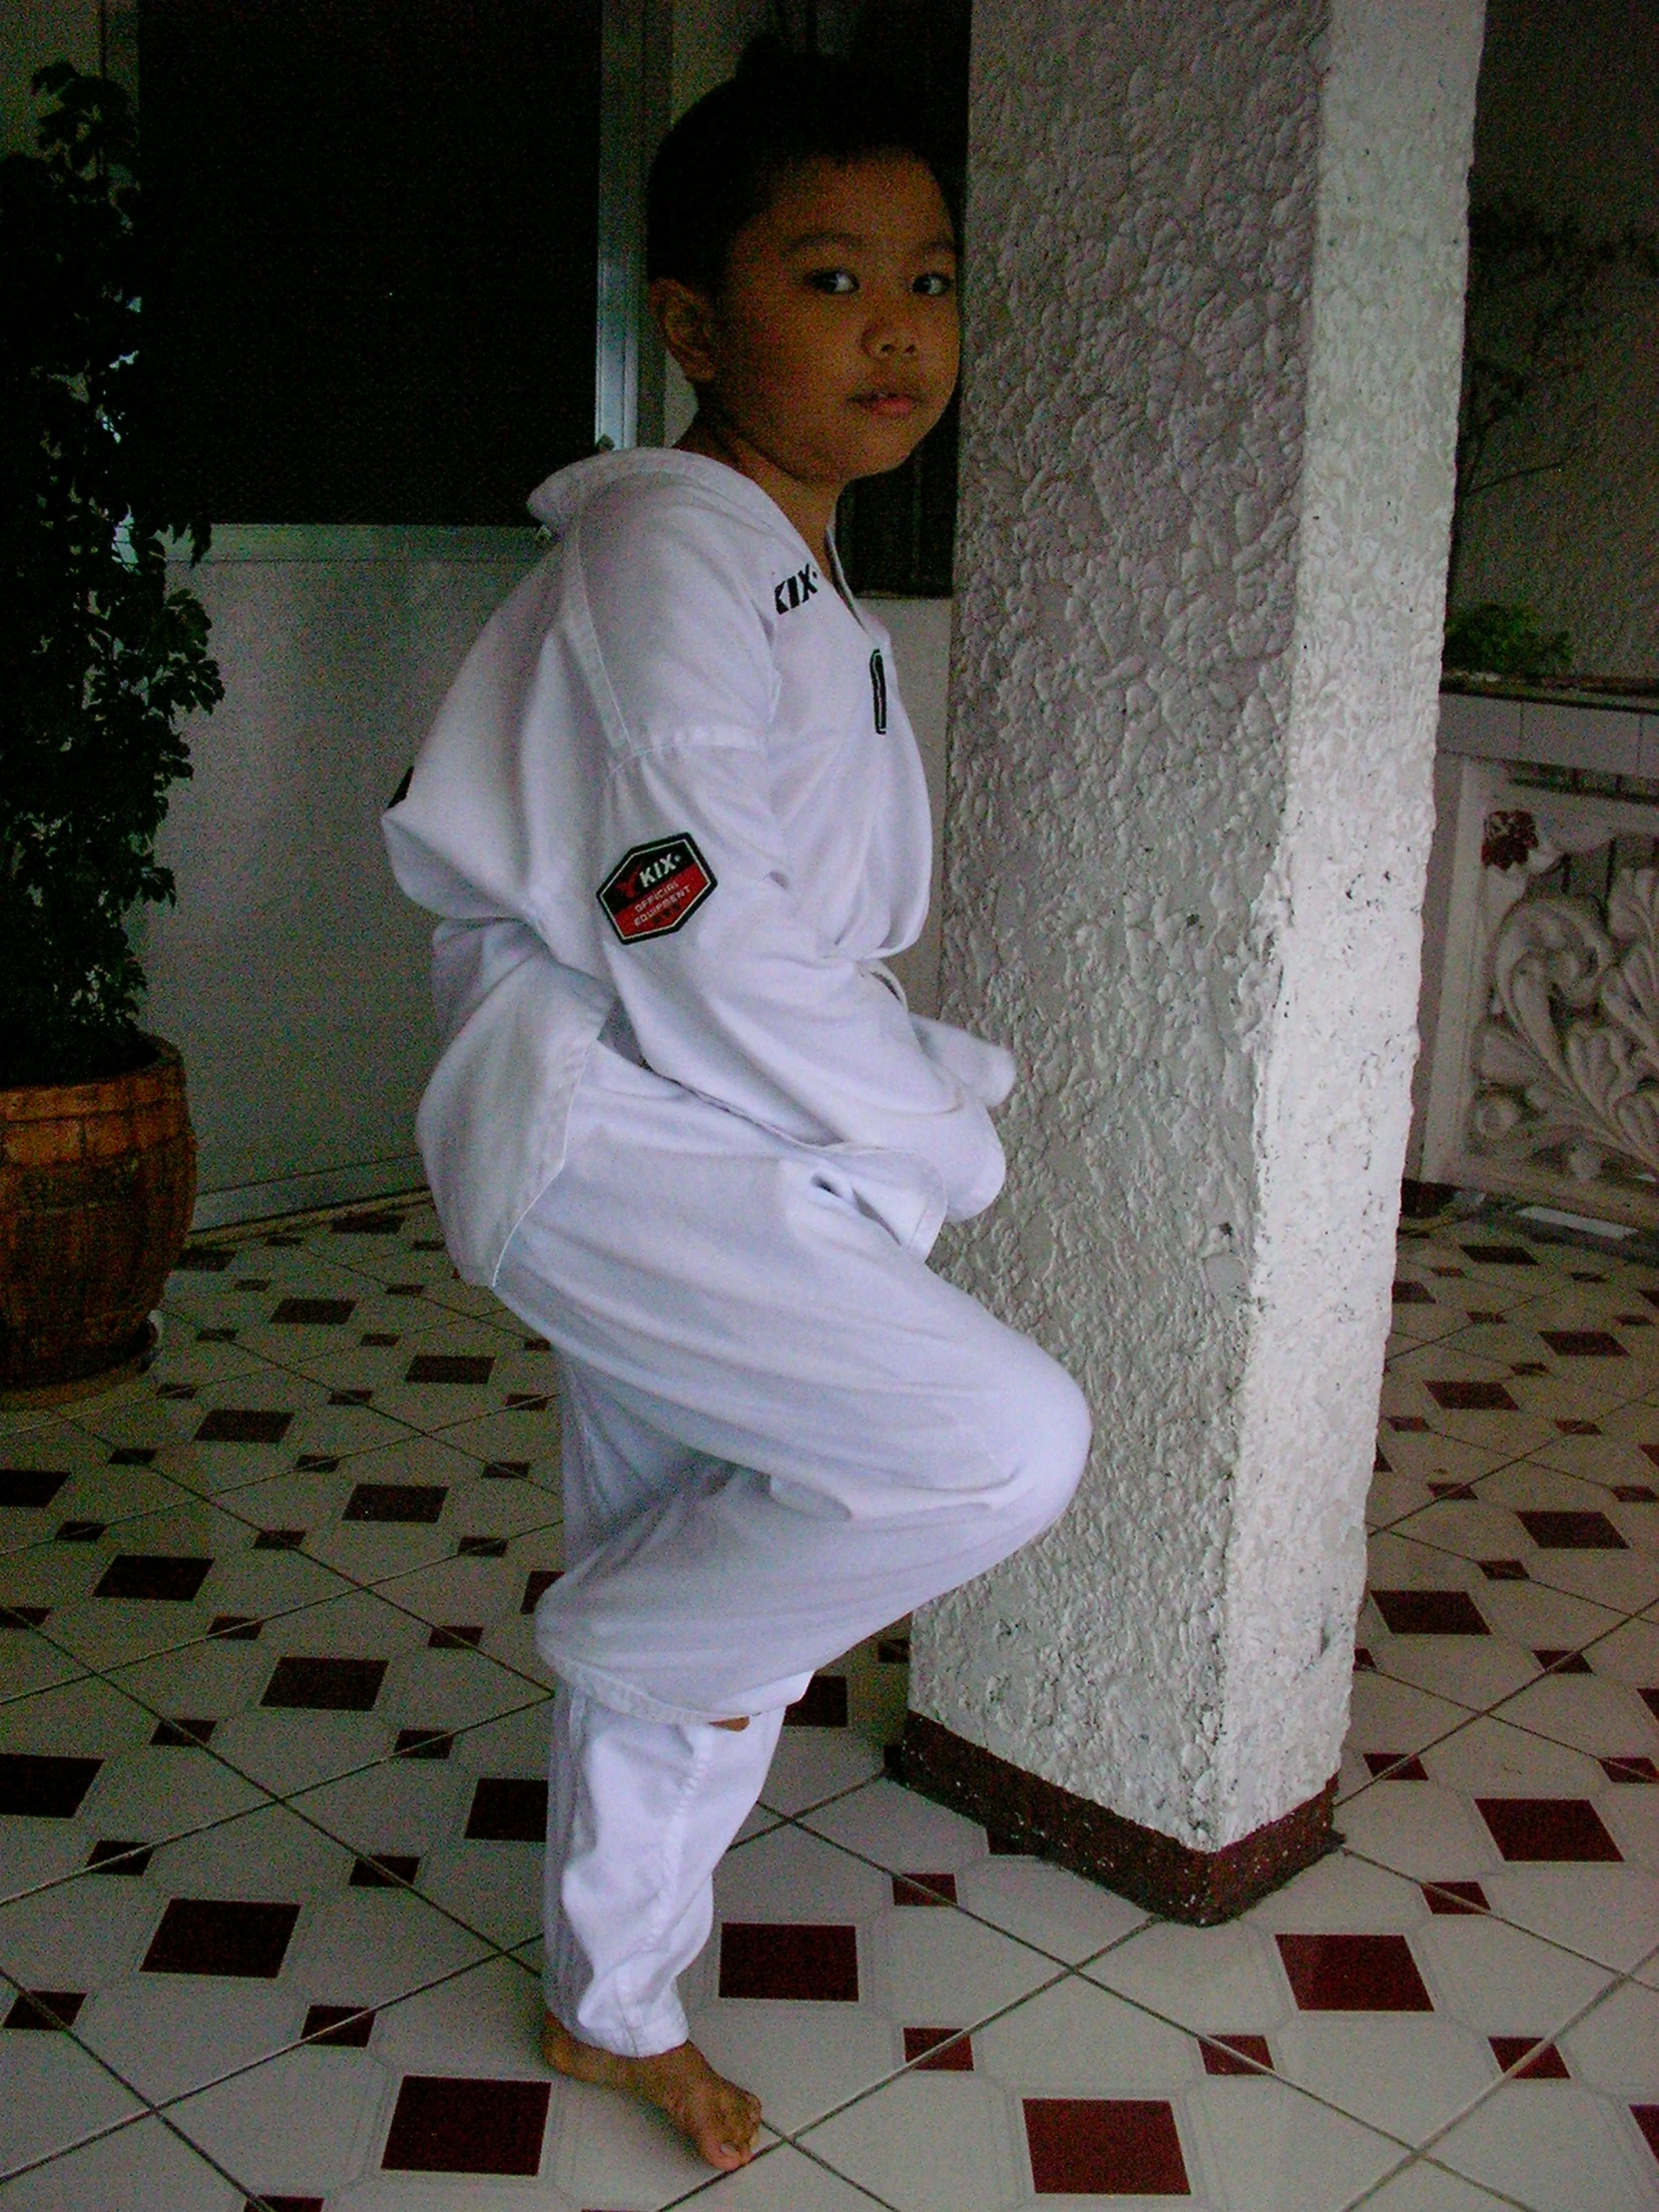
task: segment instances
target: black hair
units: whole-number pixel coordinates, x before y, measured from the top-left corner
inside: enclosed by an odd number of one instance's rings
[[[647,189],[647,276],[670,276],[713,296],[723,285],[734,239],[747,223],[766,211],[786,174],[818,160],[844,164],[872,154],[910,153],[939,175],[916,104],[887,82],[850,62],[788,50],[776,37],[766,34],[749,42],[736,76],[700,100],[669,130],[652,164]]]

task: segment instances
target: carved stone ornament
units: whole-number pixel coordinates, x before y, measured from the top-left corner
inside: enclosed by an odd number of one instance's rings
[[[1478,1080],[1466,1127],[1470,1149],[1516,1168],[1533,1161],[1581,1185],[1601,1180],[1651,1185],[1659,1175],[1659,868],[1624,869],[1614,875],[1603,915],[1592,899],[1527,886],[1525,873],[1555,856],[1548,839],[1535,851],[1508,817],[1497,839],[1510,902],[1491,942],[1491,994],[1488,1013],[1475,1038],[1474,1067]]]

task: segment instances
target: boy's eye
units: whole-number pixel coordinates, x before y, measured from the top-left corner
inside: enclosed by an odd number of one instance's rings
[[[806,280],[815,288],[831,295],[844,295],[857,291],[857,278],[848,271],[841,268],[812,272]]]
[[[930,272],[916,278],[912,289],[919,294],[930,297],[945,297],[955,289],[955,278],[946,272]]]

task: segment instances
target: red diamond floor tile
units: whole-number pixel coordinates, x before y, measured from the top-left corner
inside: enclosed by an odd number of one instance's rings
[[[86,1999],[87,1992],[39,1988],[18,1993],[0,2024],[5,2030],[53,2032],[73,2026]]]
[[[355,1485],[341,1513],[342,1521],[402,1524],[431,1524],[440,1517],[448,1492],[444,1486],[361,1482]]]
[[[843,1925],[724,1923],[720,1940],[719,1993],[722,1998],[853,2003],[859,1999],[856,1929]]]
[[[409,2075],[401,2083],[381,2164],[386,2170],[533,2176],[539,2171],[551,2086],[547,2081],[492,2080]]]
[[[1374,1589],[1370,1594],[1391,1635],[1488,1635],[1491,1631],[1465,1590]]]
[[[847,1724],[847,1684],[844,1677],[827,1674],[815,1675],[806,1693],[786,1710],[786,1726],[844,1728]]]
[[[0,1470],[0,1510],[37,1510],[47,1507],[71,1478],[68,1472],[37,1468],[8,1466]]]
[[[1519,1412],[1521,1407],[1503,1384],[1492,1381],[1446,1380],[1425,1380],[1425,1385],[1431,1396],[1444,1410],[1493,1411]]]
[[[1206,2073],[1213,2076],[1255,2076],[1263,2069],[1272,2072],[1273,2064],[1269,2042],[1265,2036],[1254,2033],[1229,2032],[1225,2035],[1207,2036],[1201,2040],[1201,2053]]]
[[[67,1820],[74,1817],[103,1764],[98,1758],[9,1753],[0,1754],[0,1815]]]
[[[219,1408],[209,1412],[197,1428],[194,1439],[200,1443],[277,1444],[282,1441],[294,1417],[290,1411],[267,1409]]]
[[[212,1742],[218,1723],[213,1718],[181,1716],[162,1720],[157,1725],[150,1739],[151,1745],[160,1748],[205,1748]]]
[[[141,1965],[144,1972],[271,1979],[278,1975],[300,1909],[296,1904],[185,1899],[174,1899],[168,1906]]]
[[[342,1326],[349,1321],[357,1303],[353,1300],[297,1297],[283,1297],[271,1317],[273,1324],[292,1325]]]
[[[972,2039],[959,2028],[928,2026],[905,2026],[902,2032],[904,2060],[920,2071],[972,2072],[973,2068]]]
[[[337,1712],[367,1712],[374,1706],[389,1663],[382,1659],[293,1656],[279,1659],[261,1701],[265,1707]]]
[[[1496,2064],[1507,2073],[1513,2068],[1517,2079],[1570,2079],[1567,2066],[1555,2046],[1547,2040],[1521,2035],[1493,2035],[1488,2038]]]
[[[352,1888],[404,1888],[412,1886],[418,1878],[420,1862],[417,1855],[380,1853],[370,1856],[360,1856],[355,1861],[348,1881]]]
[[[956,1876],[952,1873],[913,1873],[893,1876],[892,1881],[892,1901],[895,1907],[910,1908],[936,1908],[954,1905],[957,1901]]]
[[[1305,2011],[1430,2011],[1433,2004],[1404,1936],[1389,1934],[1278,1934],[1276,1940],[1298,2008]]]
[[[417,1355],[408,1365],[404,1379],[406,1382],[463,1386],[482,1386],[490,1382],[495,1363],[492,1357],[484,1355]]]
[[[1659,1770],[1652,1759],[1644,1755],[1602,1757],[1599,1762],[1610,1781],[1620,1785],[1651,1786],[1659,1783]]]
[[[1624,1550],[1630,1548],[1610,1520],[1598,1510],[1522,1510],[1516,1516],[1540,1549]]]
[[[1172,2107],[1166,2100],[1141,2099],[1027,2098],[1022,2102],[1034,2189],[1038,2195],[1075,2194],[1177,2196],[1190,2194],[1190,2184]]]
[[[1420,1887],[1431,1914],[1442,1917],[1453,1917],[1487,1912],[1491,1909],[1486,1894],[1478,1880],[1445,1880],[1432,1883],[1422,1883]]]
[[[510,1777],[486,1777],[477,1781],[465,1829],[466,1838],[473,1841],[542,1843],[545,1839],[547,1819],[547,1784],[544,1780]]]
[[[152,1855],[151,1848],[129,1840],[104,1839],[94,1843],[86,1865],[109,1876],[131,1879],[142,1876],[148,1869]]]
[[[1622,1856],[1589,1800],[1566,1799],[1478,1798],[1475,1803],[1505,1862],[1618,1863]]]
[[[94,1595],[101,1598],[188,1603],[194,1599],[214,1564],[213,1558],[133,1554],[118,1553],[95,1588]]]
[[[330,2046],[359,2048],[368,2046],[376,2015],[374,2009],[343,2004],[314,2003],[307,2008],[301,2030],[302,2037]]]

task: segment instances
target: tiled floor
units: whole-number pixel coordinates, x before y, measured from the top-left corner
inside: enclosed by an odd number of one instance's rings
[[[651,2116],[545,2075],[534,2054],[544,1701],[527,1614],[560,1558],[552,1360],[490,1299],[455,1282],[426,1209],[388,1206],[200,1244],[171,1283],[162,1358],[138,1384],[0,1426],[0,2130],[2,2212],[451,2211],[646,2212],[696,2199],[746,2212],[949,2212],[1180,2201],[1215,2211],[1634,2212],[1659,2200],[1659,1273],[1484,1225],[1406,1237],[1375,1487],[1373,1557],[1340,1818],[1348,1847],[1227,1929],[1173,1927],[1038,1861],[990,1853],[983,1832],[881,1780],[879,1747],[903,1709],[903,1641],[867,1646],[818,1683],[719,1882],[720,1933],[689,1979],[695,2031],[716,2060],[763,2092],[775,2136],[745,2175],[712,2180]]]

